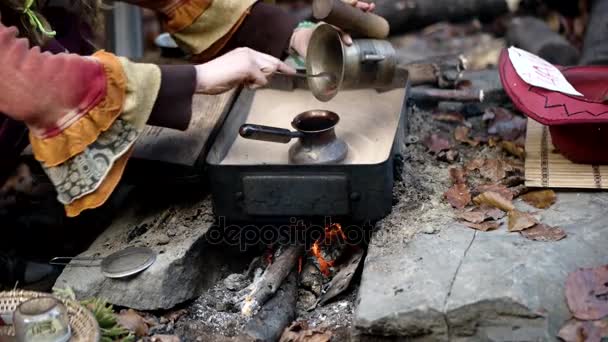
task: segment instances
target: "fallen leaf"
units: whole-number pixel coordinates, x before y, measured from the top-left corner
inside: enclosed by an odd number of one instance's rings
[[[471,223],[481,223],[485,221],[486,219],[486,215],[484,212],[480,211],[468,211],[470,212],[465,212],[457,214],[456,217]]]
[[[501,148],[508,153],[521,159],[525,159],[526,153],[525,154],[525,149],[521,146],[516,145],[514,142],[510,141],[502,141],[500,144]]]
[[[525,177],[517,175],[515,176],[510,176],[506,178],[501,181],[502,184],[508,187],[511,187],[521,185],[525,183]]]
[[[507,174],[511,169],[510,165],[506,164],[502,160],[494,159],[487,159],[480,169],[479,167],[480,173],[483,177],[488,179],[492,181],[499,181],[505,178]]]
[[[532,227],[538,223],[538,222],[533,216],[528,213],[522,212],[518,210],[512,210],[508,212],[508,230],[511,232],[518,232]]]
[[[513,197],[513,198],[517,198],[522,195],[528,192],[529,190],[524,184],[509,188],[509,191],[512,193]]]
[[[326,331],[319,329],[309,329],[307,322],[296,322],[292,324],[292,325],[285,329],[279,341],[280,342],[327,342],[331,341],[332,336],[331,332]]]
[[[148,334],[148,326],[145,322],[144,318],[135,311],[131,309],[127,310],[122,310],[117,316],[117,320],[118,324],[133,333],[140,337],[147,336]]]
[[[179,337],[174,335],[155,335],[151,337],[151,342],[179,342],[181,341]]]
[[[486,205],[492,207],[497,208],[506,212],[509,212],[515,209],[511,201],[505,198],[496,192],[489,191],[481,194],[479,196],[475,197],[474,202],[478,205]]]
[[[530,192],[522,196],[522,199],[529,204],[535,207],[540,209],[544,209],[548,208],[556,202],[556,193],[552,190],[542,190],[538,191]]]
[[[455,112],[451,112],[447,113],[441,113],[435,114],[433,115],[433,119],[437,121],[448,122],[460,123],[464,122],[464,117],[461,113]]]
[[[480,168],[484,165],[485,161],[484,159],[474,159],[472,160],[471,160],[465,165],[465,169],[468,171],[472,171],[476,170]]]
[[[173,311],[163,316],[164,320],[165,320],[168,322],[174,323],[180,319],[180,318],[184,316],[189,312],[185,309],[181,309],[179,310]]]
[[[488,231],[496,229],[499,227],[499,223],[494,221],[488,221],[486,222],[481,223],[461,222],[466,226],[477,230],[484,231]]]
[[[437,156],[438,160],[447,162],[452,163],[456,161],[458,159],[459,155],[458,151],[451,149],[449,150],[440,152]]]
[[[447,200],[453,207],[458,209],[462,209],[468,205],[471,201],[471,196],[468,187],[464,184],[454,184],[444,195]]]
[[[452,146],[449,140],[437,134],[432,134],[426,138],[423,142],[430,152],[437,154],[442,151],[450,149]]]
[[[514,114],[510,111],[504,108],[497,107],[489,110],[495,115],[488,121],[490,121],[487,132],[491,135],[499,136],[503,140],[512,141],[516,140],[525,133],[527,126],[527,119],[523,117]],[[491,116],[484,116],[484,118],[488,118]]]
[[[450,177],[452,181],[453,184],[462,184],[466,183],[466,172],[463,168],[459,167],[451,167],[449,170]]]
[[[582,320],[597,320],[608,316],[608,264],[601,267],[580,269],[569,274],[566,281],[566,296],[568,305],[573,316]]]
[[[505,186],[501,184],[486,184],[484,185],[480,185],[476,187],[474,193],[480,194],[488,191],[497,193],[501,195],[503,197],[508,200],[512,200],[513,198],[513,193]]]
[[[499,209],[495,208],[483,208],[480,210],[485,210],[486,219],[490,219],[497,220],[501,219],[506,215],[505,212]]]
[[[601,342],[608,334],[608,320],[590,321],[580,321],[575,319],[571,319],[561,328],[557,336],[566,342]]]
[[[471,129],[465,126],[457,126],[454,132],[454,136],[456,140],[457,141],[468,144],[471,146],[475,146],[479,145],[479,141],[476,141],[469,138],[470,130]]]
[[[520,232],[521,235],[530,240],[545,242],[554,241],[558,241],[563,239],[567,236],[566,232],[562,229],[557,227],[553,227],[540,223],[529,229]]]

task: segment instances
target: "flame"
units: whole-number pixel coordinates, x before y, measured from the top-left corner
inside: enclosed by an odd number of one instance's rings
[[[313,245],[311,250],[312,254],[316,257],[320,268],[320,270],[324,276],[328,276],[332,273],[330,273],[330,269],[333,265],[333,261],[327,261],[322,255],[319,241],[316,241]]]
[[[331,244],[338,236],[342,238],[344,240],[346,240],[346,236],[343,231],[341,226],[339,223],[335,223],[325,228],[325,240],[326,244]]]
[[[327,277],[331,275],[330,268],[334,266],[335,260],[326,260],[323,256],[321,251],[321,247],[322,243],[327,246],[331,245],[338,237],[343,238],[341,239],[346,240],[346,236],[342,229],[341,225],[337,223],[325,227],[325,232],[324,239],[320,239],[315,242],[312,246],[311,253],[316,258],[319,265],[320,270],[323,275]]]

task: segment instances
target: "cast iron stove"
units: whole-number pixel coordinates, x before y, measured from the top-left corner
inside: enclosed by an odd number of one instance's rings
[[[272,221],[300,217],[318,218],[323,217],[343,218],[352,221],[374,221],[382,218],[390,212],[392,205],[392,190],[394,182],[394,157],[399,154],[405,135],[407,112],[407,86],[385,92],[370,90],[341,91],[332,101],[323,103],[316,100],[308,90],[294,90],[290,91],[267,89],[255,91],[243,91],[222,126],[207,156],[208,172],[215,213],[229,221]],[[246,139],[239,135],[239,129],[244,123],[289,129],[296,114],[315,109],[328,110],[339,114],[341,120],[335,129],[337,134],[348,146],[347,158],[338,163],[318,165],[314,164],[295,164],[289,161],[289,150],[291,145],[297,143],[296,138],[287,144]]]

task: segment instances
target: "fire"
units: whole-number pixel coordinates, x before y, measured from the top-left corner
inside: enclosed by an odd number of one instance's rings
[[[321,238],[313,244],[311,251],[313,255],[317,260],[320,270],[323,275],[327,277],[331,274],[330,268],[334,266],[334,260],[326,260],[323,256],[321,250]],[[325,245],[330,245],[337,237],[341,237],[342,239],[346,240],[346,236],[343,231],[341,225],[336,223],[329,226],[325,227],[325,236],[324,241]]]
[[[330,273],[330,269],[333,265],[333,261],[327,261],[322,255],[319,241],[318,241],[313,244],[313,245],[311,250],[312,254],[316,257],[320,268],[320,270],[324,276],[328,276],[332,273]]]

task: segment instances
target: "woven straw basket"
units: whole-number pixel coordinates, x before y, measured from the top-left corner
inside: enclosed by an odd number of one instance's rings
[[[68,311],[72,333],[71,342],[98,342],[100,339],[100,334],[99,327],[95,318],[90,311],[85,308],[75,301],[67,300],[62,300]],[[11,315],[20,304],[27,300],[40,297],[49,296],[49,294],[29,291],[10,291],[6,292],[0,292],[0,315]],[[12,326],[0,327],[0,341],[2,336],[14,336],[14,331]]]

